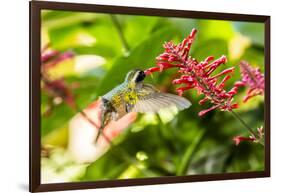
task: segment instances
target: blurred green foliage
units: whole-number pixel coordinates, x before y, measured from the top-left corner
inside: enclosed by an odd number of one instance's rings
[[[42,15],[42,44],[50,43],[52,48],[61,51],[72,50],[77,55],[97,55],[103,57],[106,62],[89,70],[85,73],[78,72],[74,69],[72,73],[62,73],[67,83],[72,84],[78,83],[79,87],[73,90],[78,105],[83,109],[96,99],[122,82],[127,72],[132,69],[137,68],[145,69],[154,66],[155,57],[163,51],[162,43],[172,40],[178,42],[188,35],[192,28],[196,28],[199,32],[191,49],[191,56],[201,61],[211,55],[219,57],[225,54],[228,58],[228,63],[223,68],[231,66],[237,66],[240,60],[246,60],[264,70],[264,25],[257,23],[173,18],[120,15],[116,16],[122,28],[122,32],[130,48],[129,53],[125,51],[120,36],[109,14],[101,14],[57,11],[51,11],[43,10]],[[245,142],[236,147],[231,140],[234,135],[248,135],[245,129],[231,114],[217,111],[212,111],[204,117],[198,117],[198,112],[207,106],[199,106],[198,101],[203,98],[194,91],[189,91],[184,94],[192,103],[192,107],[175,115],[173,119],[167,121],[160,115],[153,115],[150,121],[146,121],[147,115],[139,115],[137,120],[117,139],[117,146],[124,151],[141,166],[142,171],[131,164],[125,162],[114,154],[114,147],[96,161],[83,168],[83,174],[71,181],[89,181],[106,179],[131,178],[160,176],[255,171],[260,171],[264,169],[264,148],[258,144]],[[43,115],[49,99],[42,90],[41,97],[42,121],[41,130],[43,146],[52,145],[56,148],[66,149],[67,143],[67,126],[70,119],[77,113],[64,103],[59,104],[53,108],[51,114],[47,116]],[[245,89],[241,89],[235,99],[242,106],[237,111],[253,129],[263,125],[264,104],[263,97],[258,97],[242,105],[242,99],[245,94]],[[175,71],[171,70],[161,74],[156,74],[152,77],[148,77],[146,81],[173,93],[176,87],[170,84]],[[229,82],[229,86],[241,77],[238,68]],[[71,65],[66,68],[76,68]],[[44,159],[44,165],[49,162]]]

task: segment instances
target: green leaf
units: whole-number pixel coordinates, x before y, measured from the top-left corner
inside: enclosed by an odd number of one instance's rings
[[[142,16],[137,16],[121,15],[117,15],[117,18],[120,23],[126,40],[131,48],[135,47],[136,46],[150,35],[153,28],[159,21],[160,17]]]
[[[83,12],[63,11],[58,11],[42,10],[41,14],[42,22],[42,26],[45,28],[51,29],[60,28],[71,26],[75,26],[77,24],[84,22],[91,22],[100,16],[98,15],[100,14],[88,13]]]
[[[116,59],[112,66],[105,75],[100,84],[97,90],[97,96],[105,94],[108,91],[112,89],[119,84],[123,82],[126,75],[130,70],[138,68],[145,69],[151,67],[155,65],[155,57],[163,51],[162,44],[166,41],[170,40],[177,33],[172,29],[165,28],[153,34],[148,38],[131,51],[130,55],[126,57],[125,56],[121,56]]]
[[[70,49],[74,47],[81,46],[91,46],[95,45],[97,39],[84,29],[77,26],[78,25],[72,25],[74,26],[69,26],[58,28],[54,28],[56,29],[49,30],[49,36],[52,48],[59,50],[65,50]]]
[[[264,47],[264,25],[263,23],[245,22],[234,22],[234,25],[235,29],[243,35],[250,38],[253,43],[259,46]]]
[[[224,146],[218,146],[218,144],[202,143],[204,147],[201,152],[198,152],[199,155],[193,158],[192,162],[190,164],[190,168],[188,172],[190,174],[199,174],[222,173],[226,164],[226,163],[230,153],[234,150],[230,148],[234,146],[232,146],[228,144],[224,144]]]
[[[196,47],[192,48],[191,49],[191,56],[199,61],[201,61],[208,57],[209,56],[214,56],[215,58],[216,59],[222,56],[223,55],[228,55],[228,46],[226,41],[221,39],[210,39],[210,40],[199,42],[201,43],[196,44]]]
[[[200,41],[206,41],[210,39],[220,39],[228,41],[229,40],[234,36],[234,30],[232,25],[231,22],[227,21],[219,20],[197,20],[198,30],[197,40]]]
[[[109,151],[109,152],[104,155],[100,158],[91,164],[90,164],[86,170],[85,176],[83,177],[83,181],[103,180],[108,179],[114,179],[118,178],[121,174],[128,166],[128,164],[124,162],[122,164],[122,161]]]
[[[43,117],[42,121],[41,122],[41,137],[43,137],[55,129],[56,129],[63,126],[74,114],[73,110],[68,106],[64,103],[63,103],[53,109],[51,115],[50,115]]]
[[[184,153],[182,157],[182,159],[177,170],[177,175],[185,175],[188,170],[188,168],[190,164],[191,160],[196,152],[196,151],[200,144],[202,140],[205,133],[205,130],[200,130],[197,135],[195,139],[192,142],[187,148]]]
[[[167,18],[170,23],[170,25],[173,25],[181,34],[181,36],[179,40],[180,41],[184,38],[188,36],[192,29],[195,28],[197,29],[198,26],[196,21],[195,19],[181,18],[177,18],[173,17],[175,18]]]

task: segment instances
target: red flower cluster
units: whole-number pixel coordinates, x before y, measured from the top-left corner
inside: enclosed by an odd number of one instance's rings
[[[251,98],[257,95],[263,95],[264,93],[264,76],[261,72],[259,68],[255,68],[251,66],[248,62],[244,61],[241,61],[240,64],[240,68],[242,79],[242,80],[235,83],[235,85],[239,87],[242,86],[248,86],[249,88],[247,92],[247,95],[244,97],[243,102],[246,102]]]
[[[48,70],[48,69],[53,67],[57,65],[61,62],[63,61],[74,57],[74,53],[70,51],[67,51],[62,53],[56,50],[53,50],[49,49],[49,44],[48,44],[42,49],[41,54],[41,58],[42,70]]]
[[[198,92],[198,94],[203,94],[204,98],[198,103],[201,105],[208,101],[213,105],[209,108],[199,112],[199,116],[202,116],[214,109],[219,109],[223,111],[230,111],[238,107],[237,103],[233,103],[233,97],[237,92],[239,86],[235,86],[227,92],[224,88],[225,83],[231,76],[230,74],[234,71],[234,67],[229,68],[222,71],[215,75],[211,74],[221,65],[227,62],[225,55],[216,60],[211,56],[207,57],[204,61],[199,62],[195,59],[189,56],[189,52],[197,31],[198,30],[193,29],[188,37],[186,38],[180,43],[176,45],[172,42],[168,42],[164,44],[165,51],[160,55],[156,58],[157,67],[153,67],[145,71],[146,74],[150,74],[158,71],[162,72],[164,70],[175,67],[179,68],[179,72],[183,75],[178,79],[173,80],[173,84],[184,84],[184,86],[177,89],[178,94],[182,95],[184,91],[195,88]],[[223,77],[221,81],[219,82],[220,77]]]
[[[43,83],[43,88],[51,99],[60,99],[56,101],[59,102],[63,101],[70,106],[70,107],[75,108],[74,96],[69,86],[64,80],[63,78],[55,79],[54,80],[49,77],[48,72],[49,69],[54,67],[59,64],[63,61],[74,57],[74,53],[67,51],[62,53],[58,51],[49,49],[49,45],[47,45],[42,49],[41,54],[41,78]]]

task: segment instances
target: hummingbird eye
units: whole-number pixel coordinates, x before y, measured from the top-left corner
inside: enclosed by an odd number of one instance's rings
[[[138,82],[136,83],[143,81],[146,76],[144,72],[145,71],[139,71],[136,79],[135,82]]]

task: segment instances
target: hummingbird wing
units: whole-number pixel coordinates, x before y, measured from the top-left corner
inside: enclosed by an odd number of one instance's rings
[[[160,109],[173,107],[173,106],[177,107],[178,110],[181,110],[186,109],[191,106],[191,105],[190,101],[189,101],[183,97],[176,95],[168,93],[165,93],[161,92],[153,86],[149,84],[143,84],[142,86],[137,93],[138,100],[136,104],[134,106],[132,110],[132,111],[137,112],[145,113],[146,112],[151,112],[155,113],[159,111]]]

